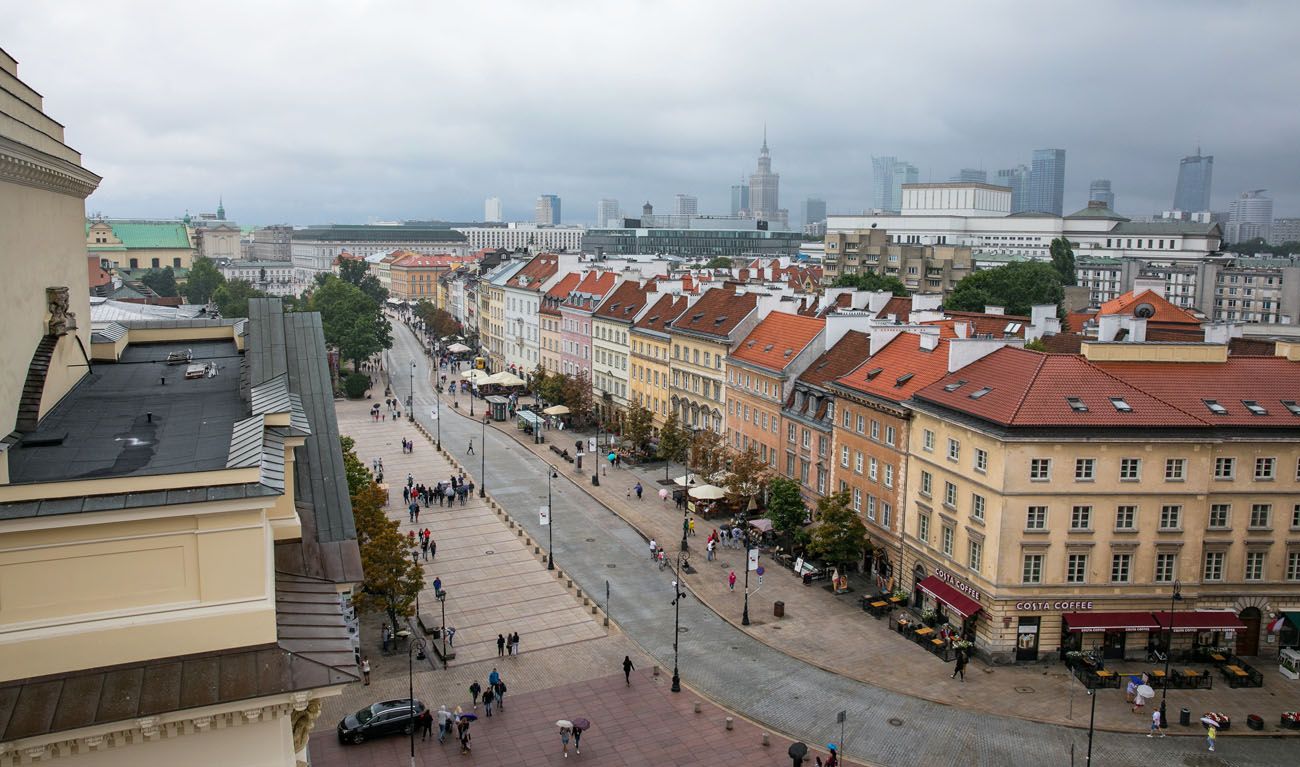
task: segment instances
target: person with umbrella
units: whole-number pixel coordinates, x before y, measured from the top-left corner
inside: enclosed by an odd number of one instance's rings
[[[1133,713],[1140,712],[1144,708],[1146,701],[1154,697],[1154,689],[1147,684],[1143,684],[1138,686],[1134,700],[1134,704],[1132,708]]]
[[[576,754],[580,755],[580,742],[581,736],[584,730],[590,727],[590,722],[584,718],[573,718],[571,721],[573,725],[573,740]]]
[[[560,735],[564,757],[567,758],[568,754],[568,745],[570,740],[572,728],[572,723],[568,720],[557,720],[556,724],[560,729]]]

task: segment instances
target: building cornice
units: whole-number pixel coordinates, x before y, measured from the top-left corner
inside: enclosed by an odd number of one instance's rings
[[[0,182],[14,183],[83,199],[89,196],[99,185],[101,177],[75,164],[42,152],[0,135]]]

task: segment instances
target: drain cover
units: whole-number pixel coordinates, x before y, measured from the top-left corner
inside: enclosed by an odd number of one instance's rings
[[[904,724],[903,720],[898,718],[891,718],[886,721],[892,726],[899,727]]]
[[[595,542],[595,539],[593,538],[586,538],[585,541],[588,542]]]
[[[495,550],[487,550],[483,553],[486,555],[490,555],[495,554]]]
[[[1024,686],[1014,688],[1015,692],[1023,694],[1033,693],[1035,688]]]
[[[606,565],[607,568],[612,569],[616,568],[617,566],[616,564],[610,563]]]

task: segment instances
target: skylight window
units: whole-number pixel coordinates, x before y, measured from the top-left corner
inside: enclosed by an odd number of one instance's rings
[[[1066,397],[1066,399],[1073,411],[1078,412],[1088,412],[1089,408],[1082,400],[1081,398],[1075,397]]]
[[[970,399],[979,399],[987,394],[993,390],[989,387],[982,387],[968,395]]]
[[[895,384],[896,387],[900,387],[904,385],[914,377],[914,374],[909,372],[902,375],[897,378]]]
[[[1248,400],[1242,400],[1242,404],[1254,415],[1261,416],[1267,415],[1268,413],[1267,409],[1260,405],[1256,401]]]
[[[1294,415],[1300,416],[1300,404],[1293,400],[1284,400],[1280,402],[1287,408],[1287,410]]]
[[[1203,402],[1212,414],[1219,415],[1228,415],[1228,410],[1216,400],[1208,399],[1204,399]]]
[[[720,325],[726,321],[728,316],[723,315],[718,317],[714,321],[714,325]]]
[[[945,391],[950,392],[955,391],[967,383],[967,380],[962,379],[944,386]]]
[[[699,320],[704,317],[704,312],[699,312],[692,315],[691,321],[694,322]]]
[[[872,380],[883,372],[883,368],[875,368],[867,372],[867,380]]]
[[[1023,323],[1017,322],[1010,322],[1004,327],[1003,334],[1015,334],[1020,332],[1023,327]]]
[[[766,344],[763,350],[765,352],[770,352],[774,348],[774,344],[769,343],[767,344]]]
[[[1111,397],[1110,402],[1118,412],[1125,413],[1129,413],[1133,411],[1132,407],[1123,397]]]

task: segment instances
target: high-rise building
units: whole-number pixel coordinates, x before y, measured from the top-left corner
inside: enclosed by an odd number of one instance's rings
[[[952,181],[965,183],[968,182],[987,183],[987,171],[980,169],[963,168],[953,177]]]
[[[996,175],[996,184],[1012,189],[1010,213],[1014,214],[1028,210],[1029,169],[1026,165],[1019,165],[1012,168],[999,170]]]
[[[1300,242],[1300,218],[1276,218],[1272,223],[1269,240],[1269,245],[1279,245]]]
[[[1040,149],[1033,152],[1030,174],[1027,210],[1054,214],[1059,216],[1063,214],[1063,201],[1065,174],[1066,152],[1062,149]]]
[[[484,215],[484,221],[492,223],[504,222],[503,208],[501,198],[495,197],[490,197],[485,200]]]
[[[598,201],[596,215],[596,228],[605,228],[616,227],[620,225],[620,210],[618,200],[606,198]]]
[[[698,215],[698,199],[696,196],[684,194],[675,194],[675,215]]]
[[[558,226],[561,222],[561,198],[557,195],[545,194],[538,197],[535,207],[535,223],[539,225],[545,225]]]
[[[1190,212],[1210,211],[1210,199],[1214,156],[1203,156],[1197,146],[1196,154],[1182,158],[1173,203],[1175,209]]]
[[[742,179],[741,183],[730,186],[730,193],[731,205],[730,212],[732,216],[740,215],[746,213],[750,210],[750,189],[747,183]]]
[[[916,166],[892,156],[872,157],[873,171],[873,207],[883,211],[897,211],[901,209],[902,201],[902,184],[918,183],[919,172]]]
[[[1114,195],[1112,189],[1111,181],[1107,179],[1096,179],[1091,182],[1089,193],[1089,201],[1095,201],[1104,202],[1107,209],[1114,210]]]
[[[1235,243],[1240,243],[1256,238],[1270,239],[1273,216],[1273,200],[1263,193],[1267,190],[1260,189],[1245,192],[1229,203],[1229,217],[1224,241]]]
[[[814,196],[806,199],[801,205],[802,219],[802,223],[806,226],[826,221],[827,205],[823,199]]]
[[[755,217],[764,220],[776,220],[779,214],[779,174],[772,172],[770,154],[766,141],[766,129],[764,129],[764,137],[758,160],[756,173],[750,175],[749,191],[750,209]]]

